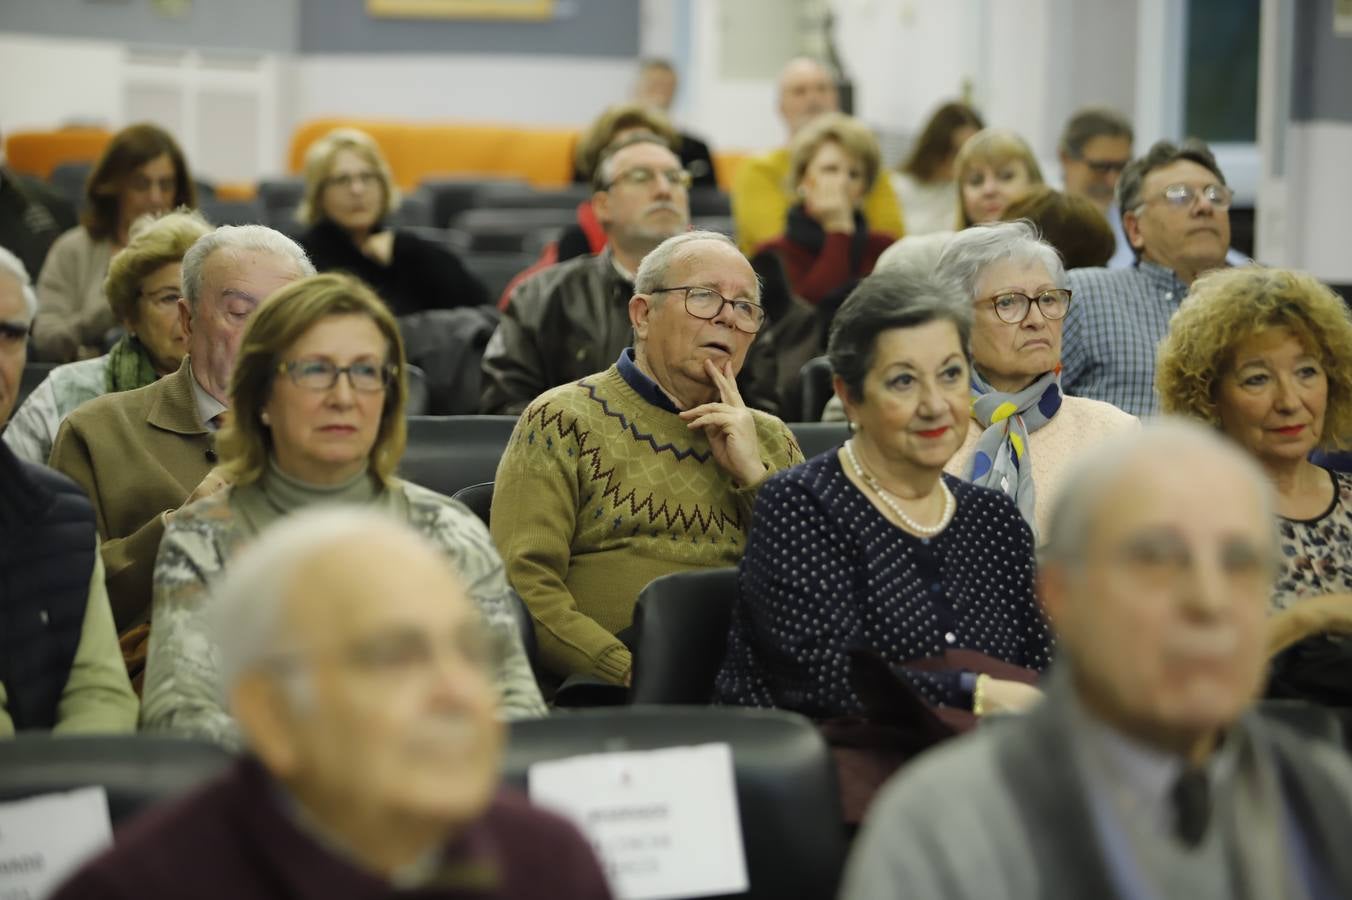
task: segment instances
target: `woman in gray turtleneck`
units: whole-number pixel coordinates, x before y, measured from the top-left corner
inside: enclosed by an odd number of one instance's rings
[[[383,302],[359,280],[328,273],[297,281],[265,300],[244,331],[231,385],[232,421],[220,432],[221,474],[229,486],[177,512],[168,523],[155,565],[152,628],[142,707],[142,727],[202,737],[234,747],[239,735],[218,691],[217,659],[211,636],[211,587],[231,558],[273,522],[299,508],[330,503],[372,504],[403,520],[441,547],[458,569],[502,650],[496,673],[504,719],[538,716],[547,712],[516,630],[503,565],[484,525],[463,506],[442,495],[393,477],[405,443],[403,349],[397,326]]]

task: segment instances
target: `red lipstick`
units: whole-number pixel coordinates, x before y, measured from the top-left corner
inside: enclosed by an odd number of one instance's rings
[[[949,429],[948,425],[939,428],[930,430],[923,430],[916,432],[922,437],[929,439],[937,438],[943,436]]]

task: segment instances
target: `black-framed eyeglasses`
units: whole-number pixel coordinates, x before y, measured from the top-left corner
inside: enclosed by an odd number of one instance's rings
[[[1143,204],[1151,199],[1162,199],[1170,206],[1181,208],[1191,207],[1198,196],[1203,196],[1216,209],[1228,209],[1233,199],[1233,191],[1226,186],[1218,183],[1211,183],[1199,188],[1185,183],[1175,183],[1165,187],[1158,198],[1146,198]]]
[[[1047,320],[1058,320],[1064,318],[1068,310],[1072,297],[1072,292],[1067,289],[1052,289],[1039,293],[1035,298],[1019,292],[1004,292],[988,298],[997,316],[1004,322],[1010,324],[1021,324],[1026,318],[1035,300],[1041,314]]]
[[[760,305],[745,299],[728,299],[712,289],[698,286],[676,286],[656,289],[648,293],[676,292],[681,291],[685,292],[684,303],[686,311],[691,315],[704,320],[712,320],[718,317],[724,306],[729,306],[732,310],[732,323],[737,330],[753,334],[759,331],[766,319],[765,311]]]
[[[370,188],[380,184],[380,174],[370,170],[331,176],[325,179],[326,185],[339,187],[344,190],[350,189],[355,183],[364,188]]]
[[[645,186],[654,182],[659,175],[666,178],[667,182],[673,187],[683,189],[689,189],[693,181],[693,177],[690,172],[680,168],[664,169],[655,169],[641,166],[630,169],[618,174],[610,181],[602,185],[602,190],[610,190],[616,183],[623,182],[637,186]]]
[[[372,393],[386,389],[398,373],[398,365],[363,361],[340,367],[330,361],[319,359],[302,359],[279,364],[278,372],[287,374],[295,385],[308,390],[323,391],[334,388],[340,376],[346,373],[353,391]]]

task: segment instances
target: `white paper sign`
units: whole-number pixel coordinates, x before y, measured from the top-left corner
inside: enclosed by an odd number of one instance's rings
[[[622,900],[654,900],[744,892],[748,886],[730,745],[718,743],[691,747],[597,754],[539,763],[528,770],[529,791],[532,801],[572,820],[590,840],[605,869],[613,891]]]
[[[112,844],[112,831],[106,792],[102,787],[90,787],[62,793],[44,795],[19,801],[0,803],[0,900],[40,900],[52,892],[83,863]]]

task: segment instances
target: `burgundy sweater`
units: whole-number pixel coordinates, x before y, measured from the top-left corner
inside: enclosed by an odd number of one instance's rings
[[[757,253],[771,251],[777,253],[782,261],[794,293],[814,306],[833,293],[870,274],[879,257],[896,240],[892,236],[875,232],[868,232],[860,267],[852,271],[849,253],[853,235],[837,232],[827,234],[820,254],[811,248],[795,242],[786,233],[759,247]]]
[[[115,846],[87,864],[53,896],[52,900],[155,900],[162,898],[331,900],[511,898],[525,900],[610,900],[611,895],[590,846],[570,824],[550,813],[531,807],[522,795],[501,790],[486,813],[445,850],[444,877],[417,889],[400,889],[328,851],[293,824],[272,781],[258,763],[247,759],[183,799],[154,809],[117,831]],[[489,873],[494,888],[474,889],[470,873]]]

